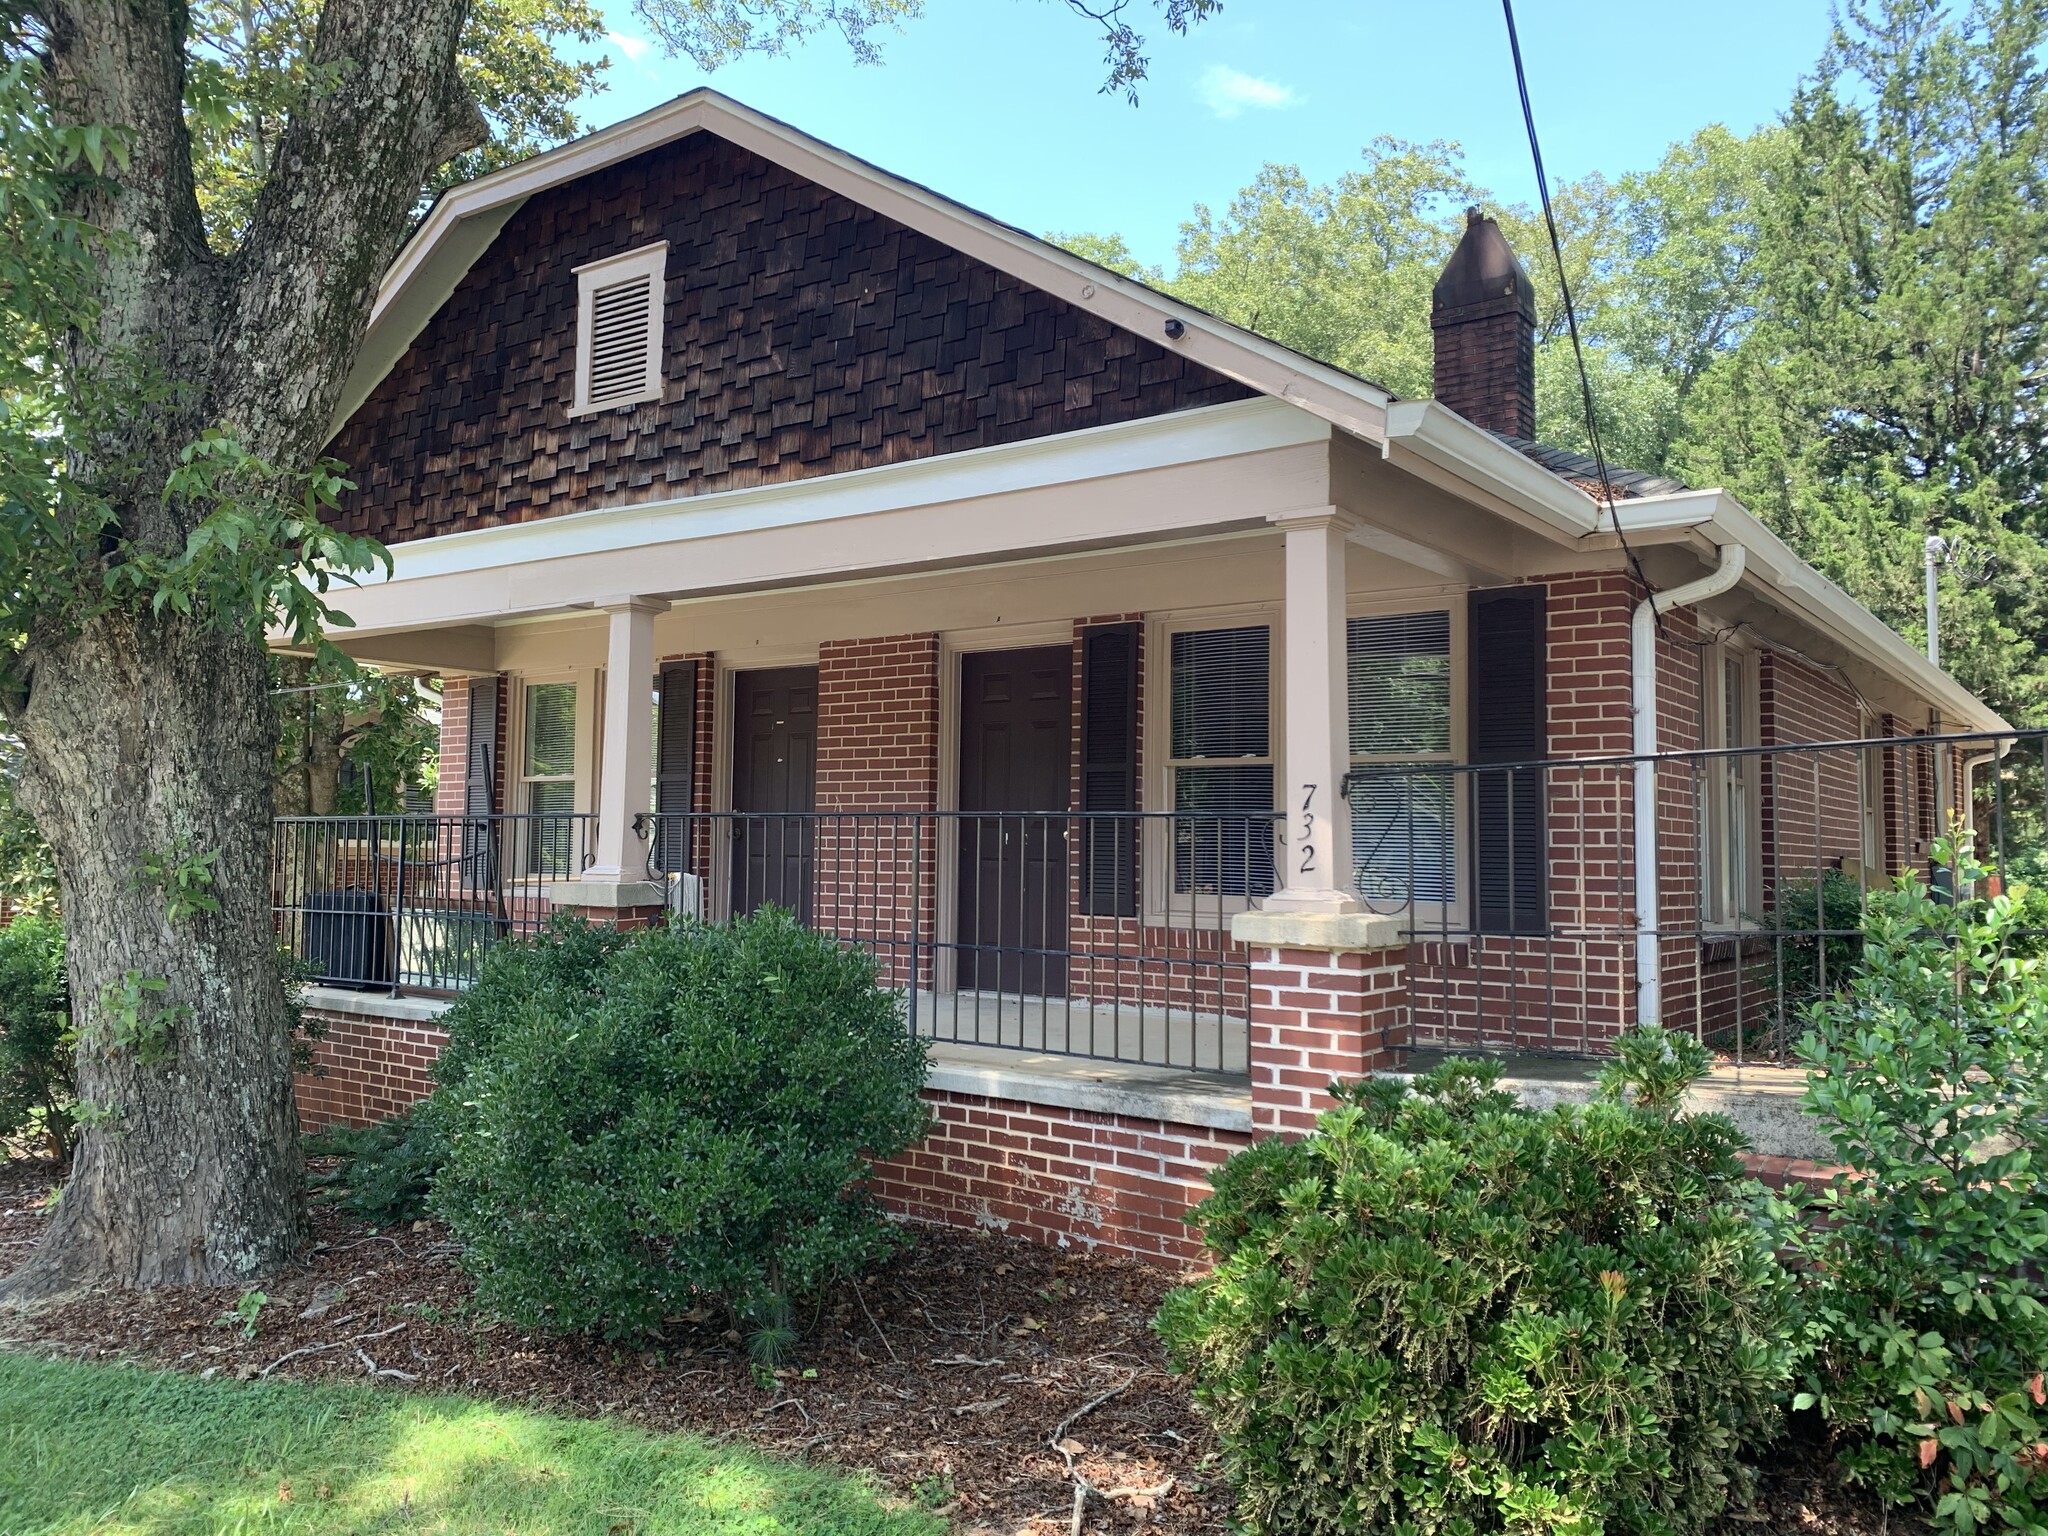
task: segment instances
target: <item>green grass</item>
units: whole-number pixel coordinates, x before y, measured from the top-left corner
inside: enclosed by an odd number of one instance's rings
[[[556,1536],[932,1536],[944,1528],[928,1514],[889,1507],[861,1481],[682,1436],[658,1436],[616,1422],[576,1420],[460,1399],[340,1386],[210,1381],[173,1373],[45,1361],[0,1352],[0,1532],[7,1536],[216,1536],[236,1533],[355,1536],[386,1532]]]

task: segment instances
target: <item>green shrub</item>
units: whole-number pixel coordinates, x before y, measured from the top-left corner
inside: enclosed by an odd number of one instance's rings
[[[361,1128],[334,1126],[306,1138],[306,1149],[310,1155],[337,1157],[341,1163],[332,1173],[315,1176],[311,1182],[340,1206],[379,1226],[415,1221],[428,1214],[428,1198],[447,1156],[447,1138],[435,1106],[427,1101],[391,1118]]]
[[[906,1030],[898,999],[878,985],[872,958],[798,926],[786,913],[768,911],[720,928],[691,923],[625,935],[559,920],[539,940],[495,946],[477,986],[450,1010],[448,1069],[436,1098],[450,1150],[431,1202],[460,1239],[481,1300],[527,1326],[638,1339],[708,1303],[724,1307],[766,1358],[789,1342],[790,1303],[889,1252],[896,1237],[864,1187],[871,1160],[892,1155],[924,1134],[925,1045]]]
[[[1756,978],[1766,990],[1782,986],[1780,1013],[1795,1022],[1813,1002],[1846,986],[1862,946],[1861,929],[1865,893],[1858,881],[1837,869],[1826,869],[1818,880],[1787,880],[1776,909],[1767,916],[1766,926],[1782,934]]]
[[[1497,1087],[1499,1066],[1455,1059],[1409,1085],[1382,1079],[1334,1087],[1340,1102],[1304,1141],[1266,1140],[1237,1155],[1214,1176],[1215,1193],[1190,1216],[1220,1260],[1212,1276],[1171,1293],[1156,1323],[1218,1433],[1246,1529],[1275,1536],[1378,1529],[1403,1533],[1697,1531],[1748,1485],[1742,1448],[1772,1431],[1795,1352],[1791,1281],[1775,1256],[1781,1211],[1741,1174],[1739,1134],[1721,1117],[1676,1115],[1676,1089],[1705,1071],[1706,1053],[1682,1038],[1646,1031],[1588,1105],[1529,1111]]]
[[[71,1024],[64,937],[61,925],[54,917],[24,913],[0,931],[0,1138],[40,1131],[58,1162],[68,1162],[75,1137],[75,1042]]]
[[[1861,963],[1844,995],[1815,1005],[1800,1053],[1812,1070],[1805,1102],[1854,1176],[1838,1179],[1826,1195],[1826,1222],[1808,1237],[1817,1341],[1805,1395],[1850,1441],[1843,1460],[1853,1476],[1892,1502],[1929,1501],[1939,1524],[1964,1535],[1988,1526],[2032,1533],[2048,1530],[2048,1417],[2043,1411],[2043,1372],[2048,1370],[2048,1308],[2042,1303],[2048,1244],[2048,961],[2011,952],[2013,929],[2028,920],[2026,892],[1950,902],[1909,877],[1869,903]],[[1983,874],[1964,847],[1956,888]]]

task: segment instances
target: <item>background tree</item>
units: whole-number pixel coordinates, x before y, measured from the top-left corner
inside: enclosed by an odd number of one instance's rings
[[[280,656],[276,662],[279,732],[276,777],[278,815],[395,814],[404,811],[408,792],[433,787],[437,766],[440,680],[385,673],[332,661],[328,656]]]
[[[1943,575],[1944,656],[1965,683],[2017,718],[2038,718],[2048,701],[2043,492],[2048,473],[2038,416],[2048,373],[2048,123],[2041,61],[2048,10],[2022,0],[1988,0],[1957,12],[1935,0],[1888,0],[1846,8],[1818,71],[1792,102],[1759,205],[1754,317],[1737,347],[1706,370],[1689,405],[1674,462],[1695,483],[1724,483],[1821,568],[1903,633],[1923,639],[1921,545],[1930,532],[1958,540],[1964,553]]]
[[[199,0],[193,7],[186,101],[197,187],[211,241],[226,248],[237,241],[268,173],[278,138],[309,83],[307,69],[321,9],[319,0]],[[583,130],[573,103],[603,89],[608,59],[578,60],[564,53],[564,44],[594,44],[604,37],[603,16],[585,0],[473,0],[457,55],[459,75],[483,111],[492,137],[432,172],[424,189],[426,195],[538,152]]]
[[[2011,718],[2034,721],[2048,711],[2048,461],[2038,421],[2048,374],[2048,72],[2048,9],[2035,0],[1861,0],[1846,7],[1813,77],[1802,83],[1781,121],[1745,136],[1714,125],[1673,146],[1655,168],[1607,182],[1595,175],[1560,188],[1554,202],[1605,446],[1614,462],[1730,489],[1804,556],[1907,637],[1922,641],[1921,549],[1930,532],[1954,541],[1959,554],[1943,568],[1943,656],[1960,679]],[[1316,187],[1292,167],[1267,166],[1220,218],[1200,206],[1183,229],[1173,272],[1144,269],[1116,234],[1056,236],[1068,247],[1410,397],[1430,392],[1429,290],[1457,238],[1456,205],[1491,200],[1465,179],[1457,146],[1374,141],[1362,170]],[[1529,208],[1491,204],[1538,287],[1538,435],[1564,447],[1588,446],[1547,231]]]

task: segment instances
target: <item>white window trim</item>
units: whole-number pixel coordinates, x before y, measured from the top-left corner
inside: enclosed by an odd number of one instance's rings
[[[585,817],[594,811],[600,766],[597,760],[601,736],[598,706],[602,697],[600,668],[557,668],[510,675],[506,744],[512,761],[507,765],[507,799],[516,815],[530,815],[530,784],[540,781],[526,775],[526,691],[531,685],[568,682],[576,687],[576,771],[569,780],[574,784],[572,813]],[[524,836],[517,838],[508,864],[516,879],[543,882],[558,878],[529,869]],[[595,824],[586,821],[587,838],[595,840]],[[572,871],[566,878],[575,878],[581,871]]]
[[[578,284],[571,418],[594,415],[660,400],[665,386],[665,321],[668,242],[661,241],[573,268]],[[650,276],[654,301],[650,306],[648,344],[651,363],[643,389],[630,396],[614,397],[594,406],[589,401],[593,301],[597,290],[643,274]]]
[[[1466,588],[1361,602],[1355,598],[1347,605],[1346,618],[1388,617],[1435,612],[1449,612],[1449,752],[1402,757],[1391,754],[1350,755],[1346,760],[1352,769],[1375,762],[1444,762],[1454,766],[1467,762],[1468,690],[1469,683]],[[1413,912],[1417,935],[1426,939],[1431,928],[1461,933],[1467,929],[1468,897],[1472,882],[1472,853],[1471,774],[1453,774],[1454,807],[1453,876],[1456,895],[1451,903],[1417,901],[1401,905],[1395,915]],[[1382,910],[1361,891],[1359,896],[1369,910]],[[1348,680],[1348,635],[1346,663]]]
[[[1285,738],[1284,699],[1284,611],[1279,603],[1257,603],[1197,610],[1160,611],[1146,615],[1144,638],[1144,692],[1142,751],[1143,806],[1168,813],[1174,809],[1174,769],[1182,764],[1171,758],[1171,636],[1179,632],[1266,626],[1269,633],[1269,755],[1264,759],[1241,759],[1248,764],[1264,761],[1273,765],[1274,811],[1279,812],[1279,762]],[[1142,922],[1152,926],[1227,930],[1231,916],[1253,908],[1254,898],[1230,896],[1179,897],[1174,891],[1170,825],[1165,817],[1147,818],[1142,850]]]

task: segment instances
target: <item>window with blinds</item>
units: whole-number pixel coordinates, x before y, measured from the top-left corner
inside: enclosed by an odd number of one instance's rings
[[[1169,645],[1169,768],[1174,811],[1174,890],[1179,894],[1255,897],[1270,894],[1275,885],[1273,846],[1275,791],[1271,717],[1271,647],[1269,627],[1255,626],[1173,632]]]
[[[573,682],[528,683],[523,691],[522,800],[528,818],[526,827],[527,873],[564,879],[577,874],[576,849],[577,685]]]
[[[1719,921],[1734,923],[1761,904],[1760,870],[1760,840],[1754,809],[1759,762],[1754,755],[1715,759],[1709,766],[1712,806],[1713,918]],[[1755,746],[1751,659],[1743,653],[1724,650],[1721,658],[1717,707],[1710,711],[1710,746],[1723,749]]]
[[[1354,776],[1351,791],[1355,877],[1360,894],[1375,904],[1450,903],[1457,897],[1457,793],[1454,774],[1429,771],[1427,764],[1452,762],[1452,680],[1450,615],[1447,609],[1408,614],[1351,618],[1347,625],[1349,749]]]
[[[667,247],[663,242],[577,269],[579,292],[574,411],[593,412],[659,399],[663,381],[663,316]]]

